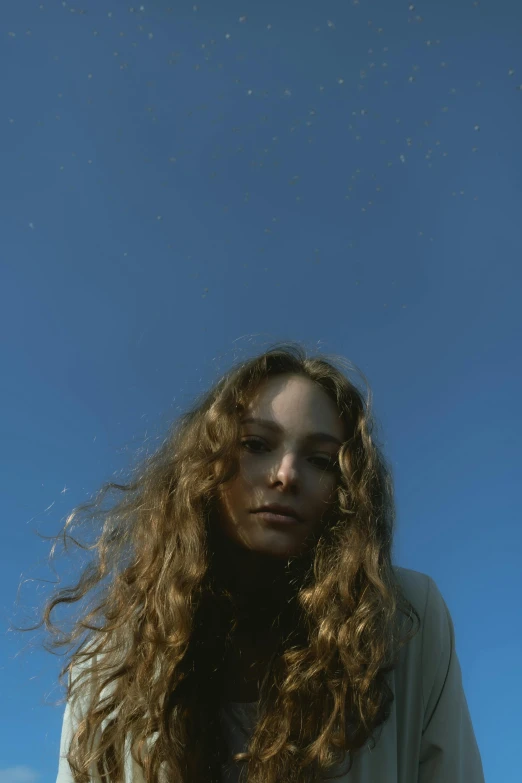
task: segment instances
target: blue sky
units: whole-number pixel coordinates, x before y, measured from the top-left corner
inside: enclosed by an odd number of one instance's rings
[[[488,783],[519,781],[520,704],[522,693],[520,610],[522,537],[519,498],[521,451],[521,243],[522,7],[515,1],[374,2],[232,1],[124,3],[3,0],[0,26],[2,41],[1,201],[3,320],[3,521],[0,682],[5,717],[0,748],[0,783],[45,783],[55,780],[63,709],[56,680],[62,661],[37,647],[42,635],[9,633],[9,622],[30,622],[52,587],[53,573],[46,564],[50,544],[35,534],[57,534],[68,512],[132,463],[140,449],[153,450],[169,424],[234,361],[279,340],[295,340],[350,359],[366,373],[395,482],[397,508],[396,563],[433,576],[452,613],[464,685]],[[76,574],[77,559],[55,565],[65,582]]]

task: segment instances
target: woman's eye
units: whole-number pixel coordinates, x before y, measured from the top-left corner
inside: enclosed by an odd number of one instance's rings
[[[332,460],[325,458],[317,457],[313,458],[315,462],[319,463],[324,470],[326,468],[335,469],[337,463],[333,458]],[[242,439],[242,445],[247,445],[250,451],[251,445],[252,444],[255,446],[266,446],[261,440],[253,438]],[[260,453],[255,451],[254,451],[254,453]]]
[[[265,445],[260,441],[256,439],[250,438],[248,439],[244,439],[242,442],[243,445],[248,445],[252,444],[257,445]]]

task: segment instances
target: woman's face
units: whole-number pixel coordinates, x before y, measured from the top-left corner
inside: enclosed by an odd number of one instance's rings
[[[304,551],[311,537],[318,532],[335,499],[338,480],[335,465],[339,449],[345,438],[344,426],[335,404],[319,386],[303,376],[285,375],[266,379],[242,418],[239,475],[222,490],[219,500],[219,527],[226,537],[244,550],[260,556],[262,560],[287,559]],[[290,506],[301,516],[298,524],[282,525],[268,522],[252,510],[269,503],[278,503]],[[245,419],[260,419],[270,422],[270,426]],[[251,556],[249,561],[255,569],[256,558]]]

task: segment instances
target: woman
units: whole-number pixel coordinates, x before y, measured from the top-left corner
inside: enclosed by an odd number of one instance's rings
[[[432,578],[391,564],[394,512],[391,472],[374,438],[370,404],[346,375],[324,356],[308,358],[302,346],[282,344],[235,366],[178,422],[158,451],[137,469],[128,485],[106,484],[95,501],[78,507],[67,520],[65,534],[80,511],[90,519],[103,516],[104,528],[89,547],[95,556],[73,588],[59,590],[45,605],[44,620],[55,639],[52,647],[78,645],[59,675],[69,674],[57,783],[100,781],[206,783],[239,779],[255,783],[308,783],[332,778],[353,783],[484,783],[482,768],[462,685],[451,616]],[[93,595],[88,610],[81,611],[71,632],[61,632],[49,616],[55,607]],[[100,502],[111,487],[122,494],[110,510],[100,511]],[[415,617],[418,625],[401,636],[400,629]],[[271,504],[288,507],[261,511]]]

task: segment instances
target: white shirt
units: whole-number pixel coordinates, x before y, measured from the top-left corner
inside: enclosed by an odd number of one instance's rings
[[[324,781],[338,774],[337,783],[485,783],[482,763],[462,682],[461,670],[456,651],[454,625],[446,603],[432,578],[423,573],[399,567],[394,567],[405,594],[417,610],[421,620],[421,630],[400,650],[398,666],[385,677],[395,697],[389,718],[376,732],[373,751],[370,742],[355,754],[351,772],[344,771],[347,761],[330,771]],[[221,716],[230,754],[246,750],[248,737],[256,721],[257,703],[242,704],[232,703],[222,710]],[[86,706],[84,702],[72,709],[70,704],[66,705],[61,738],[59,767],[56,783],[74,783],[65,755],[72,731]],[[125,783],[144,783],[141,771],[134,763],[127,746],[125,764]],[[236,783],[242,764],[237,764],[235,768],[223,771],[223,783]],[[101,783],[99,776],[94,772],[90,783]]]

